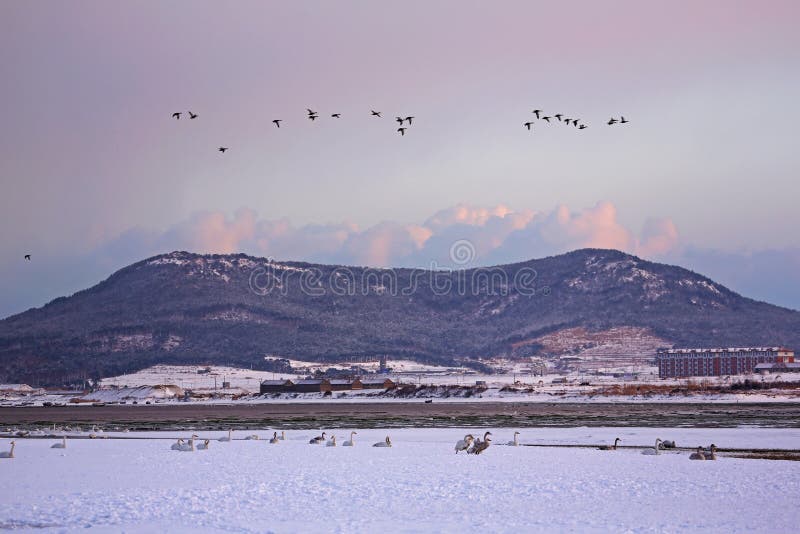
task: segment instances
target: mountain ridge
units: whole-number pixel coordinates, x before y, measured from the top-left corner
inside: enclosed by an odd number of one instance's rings
[[[647,261],[619,251],[603,249],[581,249],[564,254],[510,264],[451,271],[429,271],[411,268],[391,269],[276,261],[241,254],[207,255],[178,251],[147,258],[118,270],[94,286],[9,317],[0,321],[0,380],[58,384],[87,376],[102,377],[159,363],[228,363],[263,368],[265,354],[317,361],[336,361],[381,355],[414,359],[430,363],[479,365],[485,357],[555,357],[572,354],[597,341],[597,333],[610,332],[622,340],[621,351],[654,352],[655,346],[737,345],[775,345],[800,346],[800,312],[743,297],[708,278],[684,268]],[[637,348],[624,344],[625,336],[639,336]],[[568,332],[571,340],[560,339]]]

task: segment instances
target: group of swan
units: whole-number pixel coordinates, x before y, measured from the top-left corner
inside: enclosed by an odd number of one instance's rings
[[[717,448],[716,445],[712,443],[710,446],[710,452],[705,452],[704,447],[698,447],[696,452],[691,454],[689,458],[691,460],[717,460],[716,453]]]
[[[190,452],[195,451],[194,441],[198,436],[194,433],[186,443],[183,439],[178,439],[177,442],[171,445],[171,450],[174,450],[186,452]],[[205,440],[203,446],[198,446],[198,449],[207,449],[208,447],[209,440]]]
[[[323,431],[321,435],[314,437],[309,440],[309,444],[318,445],[324,443],[326,447],[333,447],[337,446],[336,436],[332,434],[330,439],[326,441],[326,433]],[[343,442],[341,446],[352,447],[355,445],[354,435],[358,435],[356,431],[351,431],[350,435],[350,439]],[[373,447],[392,447],[390,436],[386,436],[385,440],[373,444]]]
[[[457,454],[461,451],[465,451],[469,454],[479,454],[488,448],[491,443],[491,432],[487,431],[484,435],[483,440],[479,438],[476,439],[472,434],[465,435],[464,438],[456,442],[455,447],[455,453]],[[506,444],[513,446],[519,445],[517,437],[520,432],[515,432],[513,441],[510,441]]]

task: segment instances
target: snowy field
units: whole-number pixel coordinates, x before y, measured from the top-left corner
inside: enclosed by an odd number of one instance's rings
[[[289,431],[285,442],[239,440],[251,432],[236,432],[231,443],[212,442],[209,450],[190,452],[171,451],[176,433],[104,434],[125,439],[72,439],[64,450],[49,448],[56,440],[18,439],[14,459],[0,459],[0,528],[16,528],[22,531],[73,532],[92,530],[102,532],[312,532],[460,532],[482,530],[493,532],[796,532],[800,514],[795,504],[800,490],[800,462],[725,458],[712,462],[690,462],[687,452],[664,452],[657,456],[644,456],[638,448],[607,452],[582,448],[498,446],[512,438],[514,428],[494,431],[495,444],[480,456],[455,455],[452,447],[467,429],[392,429],[393,448],[373,448],[387,433],[381,430],[358,430],[355,448],[340,446],[349,436],[349,430],[335,430],[339,447],[309,446],[308,441],[317,431]],[[522,430],[521,443],[558,444],[608,443],[621,436],[623,445],[651,446],[655,437],[676,440],[679,446],[716,445],[725,448],[795,448],[800,441],[800,429],[724,429],[551,428]],[[197,432],[202,438],[223,436],[221,432]],[[263,438],[272,433],[264,429],[255,431]],[[2,439],[0,450],[8,450],[8,439]]]

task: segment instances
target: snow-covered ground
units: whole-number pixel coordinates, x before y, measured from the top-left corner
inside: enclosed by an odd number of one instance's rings
[[[169,450],[176,433],[106,434],[130,439],[71,440],[65,450],[49,448],[56,440],[17,440],[16,459],[0,459],[0,528],[73,533],[90,529],[105,532],[266,532],[381,532],[460,532],[480,530],[495,532],[795,532],[800,516],[795,502],[800,489],[800,462],[723,458],[715,462],[690,462],[687,452],[669,452],[647,457],[634,448],[608,452],[580,448],[491,446],[482,456],[454,455],[453,445],[468,429],[391,429],[393,448],[374,448],[369,445],[384,438],[386,430],[358,430],[355,447],[320,447],[307,444],[317,431],[287,431],[287,440],[278,444],[235,439],[254,432],[265,438],[268,428],[236,433],[232,443],[213,442],[208,451],[180,452]],[[791,448],[800,443],[800,429],[724,429],[550,428],[521,430],[523,443],[608,443],[621,436],[623,445],[650,445],[656,437],[675,440],[684,447],[713,443],[725,448]],[[495,430],[495,444],[511,439],[514,429]],[[334,430],[341,445],[349,430]],[[219,437],[221,432],[197,432],[203,437]],[[8,439],[1,440],[0,450],[8,450]]]

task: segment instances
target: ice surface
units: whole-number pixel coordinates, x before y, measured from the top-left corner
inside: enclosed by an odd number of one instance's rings
[[[358,429],[355,448],[311,446],[307,441],[319,431],[287,431],[287,440],[278,444],[237,439],[249,434],[272,435],[267,429],[235,432],[233,443],[212,442],[209,451],[181,452],[168,450],[176,433],[110,434],[128,439],[70,440],[66,450],[49,449],[54,440],[17,440],[16,459],[0,459],[0,526],[60,532],[85,531],[87,527],[106,532],[212,532],[290,532],[320,530],[331,532],[460,532],[482,529],[493,532],[793,532],[800,518],[795,503],[800,485],[800,462],[723,458],[715,462],[691,462],[686,452],[644,456],[637,450],[601,451],[577,448],[492,446],[481,456],[454,455],[453,445],[468,429]],[[724,429],[549,428],[521,430],[521,443],[609,443],[619,435],[623,445],[651,445],[654,438],[673,439],[685,447],[714,442],[721,447],[794,447],[800,440],[800,429]],[[495,443],[504,443],[513,437],[513,429],[494,429]],[[382,439],[389,432],[394,448],[374,448],[369,445]],[[327,430],[342,440],[349,436],[350,429]],[[200,432],[201,437],[219,437],[223,432]],[[8,439],[1,440],[0,450],[7,450]]]

